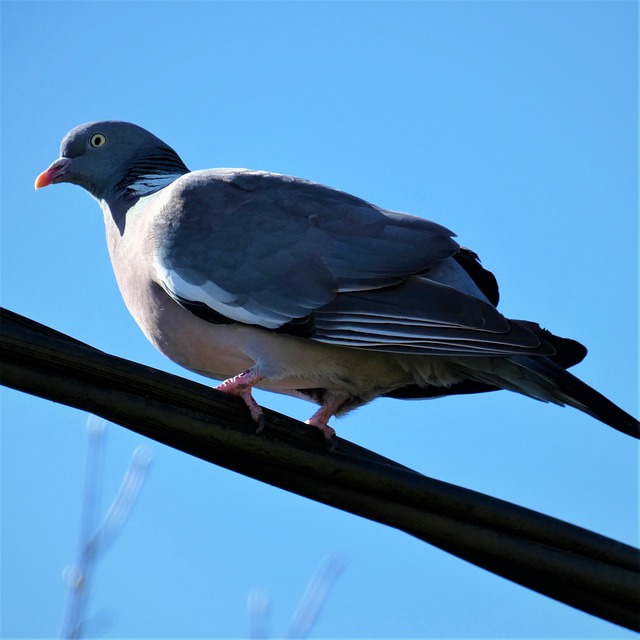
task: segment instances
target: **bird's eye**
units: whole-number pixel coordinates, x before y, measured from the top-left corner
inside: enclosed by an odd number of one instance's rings
[[[90,145],[95,148],[101,147],[105,145],[107,141],[107,139],[105,135],[101,133],[96,133],[91,136],[90,141]]]

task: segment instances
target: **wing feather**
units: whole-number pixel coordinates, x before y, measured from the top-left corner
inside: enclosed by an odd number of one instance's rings
[[[243,170],[210,170],[187,174],[170,185],[160,216],[165,222],[156,264],[159,282],[180,304],[206,318],[205,308],[213,310],[211,317],[218,322],[220,317],[307,337],[321,342],[363,349],[425,355],[479,355],[554,354],[556,349],[530,326],[506,319],[496,310],[497,288],[494,277],[480,266],[476,255],[459,247],[448,229],[421,218],[381,209],[341,191],[291,177]]]
[[[526,353],[555,354],[555,348],[530,326],[506,319],[490,303],[438,282],[430,281],[428,276],[408,278],[402,285],[382,290],[340,294],[333,302],[313,313],[314,332],[312,337],[319,341],[347,346],[405,353],[441,355],[509,355]]]
[[[280,175],[242,170],[208,170],[188,174],[175,181],[168,189],[159,218],[165,221],[156,263],[159,281],[171,296],[205,304],[235,320],[275,328],[291,320],[303,317],[335,299],[339,292],[383,288],[400,283],[410,274],[424,272],[459,249],[451,231],[418,217],[388,212],[343,192],[311,182]]]

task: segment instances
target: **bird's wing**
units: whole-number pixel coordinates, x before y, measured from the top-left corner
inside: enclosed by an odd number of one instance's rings
[[[458,246],[449,230],[421,218],[382,210],[348,194],[314,183],[275,174],[237,170],[210,170],[188,173],[170,186],[159,216],[162,221],[163,236],[156,260],[156,269],[161,284],[174,299],[203,304],[230,319],[274,329],[292,320],[303,317],[332,301],[342,292],[378,289],[401,283],[408,275],[423,272],[457,252]]]
[[[505,319],[488,300],[497,298],[497,287],[480,282],[470,271],[481,269],[474,254],[462,252],[448,229],[422,218],[386,211],[340,191],[292,177],[240,170],[213,170],[190,173],[173,183],[163,204],[163,233],[156,266],[160,283],[177,302],[206,319],[243,322],[336,345],[409,354],[506,356],[525,353],[552,354],[555,349],[527,326]]]

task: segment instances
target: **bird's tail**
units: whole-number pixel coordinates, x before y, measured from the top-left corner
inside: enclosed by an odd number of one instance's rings
[[[465,368],[469,376],[480,382],[487,383],[527,395],[542,401],[571,406],[588,414],[617,430],[640,440],[640,422],[597,391],[570,373],[547,357],[513,356],[509,359],[494,363],[498,366],[482,371],[475,367],[468,367],[472,360],[467,358]]]

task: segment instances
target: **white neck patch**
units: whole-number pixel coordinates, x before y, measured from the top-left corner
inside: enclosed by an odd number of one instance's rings
[[[164,173],[160,174],[150,174],[140,176],[137,180],[126,187],[126,191],[132,195],[143,196],[151,192],[153,192],[163,188],[169,185],[184,174],[182,173]]]

